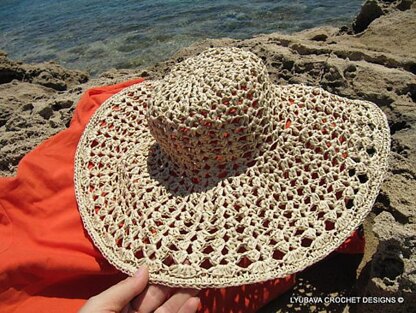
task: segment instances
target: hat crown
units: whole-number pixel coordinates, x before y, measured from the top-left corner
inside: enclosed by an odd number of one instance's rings
[[[177,65],[163,80],[156,88],[147,113],[147,119],[151,133],[166,154],[176,163],[180,166],[187,169],[196,170],[212,165],[214,166],[244,160],[249,161],[261,152],[268,133],[270,101],[274,98],[274,91],[265,66],[260,58],[250,52],[235,48],[213,48],[206,51]]]

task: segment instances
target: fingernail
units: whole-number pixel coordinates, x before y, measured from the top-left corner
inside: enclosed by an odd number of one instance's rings
[[[140,267],[139,268],[134,275],[134,277],[140,277],[146,272],[147,268],[148,267],[144,265]]]
[[[200,298],[198,297],[194,297],[192,298],[195,304],[195,305],[199,307],[201,304]]]

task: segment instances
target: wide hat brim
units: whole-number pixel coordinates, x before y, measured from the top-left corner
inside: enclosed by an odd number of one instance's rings
[[[225,287],[254,283],[287,276],[302,270],[323,258],[340,246],[362,222],[371,209],[378,193],[386,169],[390,143],[389,130],[385,115],[377,106],[370,102],[346,99],[329,93],[319,88],[300,85],[276,86],[275,107],[270,112],[277,134],[277,141],[269,146],[268,151],[255,159],[253,165],[233,176],[225,177],[209,187],[197,189],[192,179],[177,173],[174,177],[166,169],[172,166],[150,133],[146,119],[146,103],[158,81],[147,81],[125,89],[104,102],[90,120],[78,145],[75,161],[75,191],[82,220],[94,243],[112,265],[131,276],[143,263],[150,267],[150,282],[175,287]]]

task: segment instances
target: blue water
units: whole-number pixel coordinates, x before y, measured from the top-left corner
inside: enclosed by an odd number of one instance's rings
[[[239,38],[248,38],[257,34],[276,32],[284,32],[288,33],[326,24],[339,26],[350,22],[361,6],[363,0],[278,0],[274,1],[256,0],[221,1],[184,0],[0,0],[0,49],[7,51],[10,57],[28,62],[57,61],[67,67],[81,69],[94,73],[99,73],[110,68],[128,68],[146,66],[168,57],[181,48],[203,39],[224,37]]]

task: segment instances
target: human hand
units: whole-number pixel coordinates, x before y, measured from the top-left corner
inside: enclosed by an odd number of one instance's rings
[[[172,289],[168,287],[155,285],[147,286],[149,275],[148,268],[142,265],[135,275],[124,280],[88,300],[78,313],[176,313],[195,313],[199,304],[199,298],[195,297],[197,290],[187,289],[182,289],[172,294]]]

